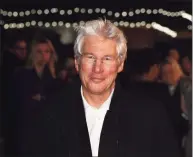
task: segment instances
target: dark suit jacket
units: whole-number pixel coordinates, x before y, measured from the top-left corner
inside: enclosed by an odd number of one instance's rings
[[[168,106],[170,97],[171,97],[168,89],[168,85],[164,83],[155,82],[151,81],[140,80],[136,81],[133,81],[128,84],[130,85],[127,85],[126,89],[131,90],[135,90],[144,94],[147,96],[152,98],[160,102],[165,106],[167,107]]]
[[[99,157],[179,157],[179,149],[174,137],[174,132],[171,127],[166,113],[162,105],[150,99],[134,93],[127,93],[121,89],[117,82],[109,110],[106,115],[101,133],[99,149]],[[40,124],[43,129],[39,129],[38,133],[41,135],[36,143],[36,156],[41,156],[83,157],[90,157],[92,156],[84,109],[80,92],[80,83],[77,83],[59,94],[49,103],[44,120],[44,124]],[[32,154],[35,152],[33,148],[30,145],[25,153]]]
[[[171,112],[173,117],[174,127],[175,125],[176,134],[179,139],[179,140],[182,144],[183,137],[188,133],[188,121],[184,119],[181,115],[182,114],[181,105],[181,94],[180,83],[178,83],[178,85],[176,87],[175,91],[171,97],[170,103],[170,107],[172,112]]]
[[[188,115],[188,119],[190,124],[192,123],[192,78],[190,77],[185,77],[180,80],[180,85],[181,93],[183,94],[185,102],[185,105],[187,112],[186,114]]]
[[[182,118],[181,113],[182,112],[181,110],[180,89],[178,85],[173,95],[172,96],[169,92],[169,88],[167,84],[154,82],[144,81],[141,80],[141,81],[132,82],[128,87],[129,90],[135,90],[139,91],[147,96],[152,98],[162,103],[164,106],[167,112],[171,122],[175,131],[176,137],[178,139],[179,143],[180,146],[182,142],[182,138],[186,131],[185,131],[187,127],[186,128],[186,123],[183,122],[186,121]]]

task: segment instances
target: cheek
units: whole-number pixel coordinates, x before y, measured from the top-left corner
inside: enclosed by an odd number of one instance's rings
[[[110,75],[112,75],[117,74],[118,70],[119,69],[115,67],[111,67],[107,69],[106,72]]]
[[[89,71],[87,72],[92,71],[92,66],[88,66],[87,64],[81,64],[81,66],[80,66],[82,71]]]
[[[51,54],[47,53],[43,55],[44,58],[47,62],[50,58],[50,55]]]
[[[119,70],[115,67],[109,67],[111,68],[106,68],[103,74],[103,77],[107,79],[105,80],[111,81],[115,79],[117,75],[118,71]]]
[[[76,69],[79,73],[80,77],[85,79],[86,78],[92,74],[92,68],[84,64],[80,64],[82,65],[78,65],[77,64]]]
[[[191,64],[187,63],[183,66],[187,69],[191,69]]]
[[[35,54],[34,58],[35,56],[35,60],[36,58],[38,60],[42,58],[40,54],[36,53],[38,54]]]

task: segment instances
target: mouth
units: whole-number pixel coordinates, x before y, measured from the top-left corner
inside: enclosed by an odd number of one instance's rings
[[[95,83],[99,83],[103,81],[105,79],[101,78],[91,78],[91,81]]]

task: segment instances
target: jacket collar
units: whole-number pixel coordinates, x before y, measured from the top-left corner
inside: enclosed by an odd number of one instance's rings
[[[90,143],[88,130],[87,127],[85,114],[84,107],[80,91],[81,85],[80,81],[74,84],[75,86],[71,88],[74,92],[72,93],[76,95],[76,97],[73,97],[71,102],[70,105],[72,105],[72,109],[74,114],[72,114],[72,118],[74,122],[73,124],[75,124],[73,130],[75,136],[75,142],[72,143],[72,153],[75,152],[73,144],[75,143],[78,145],[76,146],[77,150],[76,151],[79,157],[90,157],[92,156]],[[101,132],[101,135],[99,147],[99,156],[101,157],[105,157],[106,153],[111,155],[112,149],[113,148],[117,149],[116,148],[116,143],[118,140],[118,135],[116,130],[112,132],[111,128],[116,129],[116,125],[118,125],[119,112],[120,106],[121,108],[119,101],[122,94],[121,85],[117,82],[116,81],[115,89],[112,98],[111,102],[110,107],[106,114]],[[113,156],[116,154],[112,154]]]

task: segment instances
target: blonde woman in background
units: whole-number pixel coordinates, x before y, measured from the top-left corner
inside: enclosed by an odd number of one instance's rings
[[[32,41],[31,49],[31,53],[29,55],[29,59],[26,67],[17,70],[14,75],[12,82],[11,93],[11,100],[9,104],[10,105],[8,115],[12,115],[12,119],[10,123],[10,127],[13,128],[12,137],[9,141],[9,143],[13,143],[12,147],[8,147],[8,152],[13,154],[8,155],[21,155],[26,153],[22,150],[25,150],[26,145],[32,143],[33,139],[34,138],[30,136],[30,132],[36,127],[36,123],[39,119],[39,116],[41,116],[45,109],[44,103],[54,87],[55,77],[56,79],[55,68],[55,64],[57,60],[57,55],[51,41],[45,38],[39,38]]]
[[[46,39],[43,39],[39,40],[35,40],[32,42],[31,51],[30,56],[29,54],[28,66],[30,67],[34,67],[36,70],[37,74],[41,77],[41,75],[45,66],[49,66],[48,67],[53,78],[57,77],[56,76],[55,71],[55,64],[57,60],[57,55],[53,46],[50,40]]]

